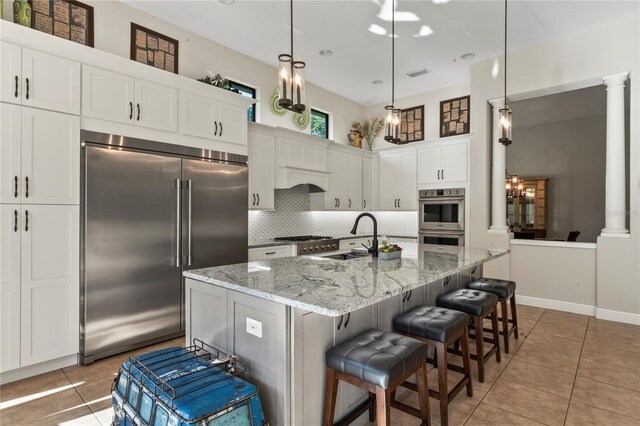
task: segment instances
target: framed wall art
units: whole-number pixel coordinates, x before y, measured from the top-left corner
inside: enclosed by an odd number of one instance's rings
[[[81,44],[92,47],[94,47],[94,11],[93,7],[74,0],[29,0],[32,10],[32,15],[31,26],[36,30]]]
[[[440,102],[440,137],[452,136],[470,133],[470,96],[461,97],[447,100]]]
[[[400,131],[400,143],[403,144],[424,140],[424,105],[414,107],[401,110]]]
[[[178,74],[178,41],[154,31],[131,22],[131,51],[130,58],[135,61]]]

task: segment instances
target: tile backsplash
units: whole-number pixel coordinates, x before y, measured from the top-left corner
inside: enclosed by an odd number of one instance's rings
[[[300,185],[291,189],[275,190],[275,211],[249,211],[249,244],[256,244],[279,237],[306,235],[314,235],[334,237],[343,237],[349,235],[351,229],[359,212],[319,211],[310,211],[310,202],[308,186]],[[378,222],[378,233],[382,235],[417,236],[417,212],[373,212]],[[364,235],[373,233],[372,222],[367,219],[362,219],[358,228],[358,234]]]

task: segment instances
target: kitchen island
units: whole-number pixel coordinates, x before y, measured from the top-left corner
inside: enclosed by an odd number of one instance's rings
[[[458,247],[423,246],[405,244],[402,259],[386,261],[369,256],[346,260],[338,260],[312,256],[302,256],[185,271],[186,340],[198,338],[232,352],[248,366],[247,378],[259,386],[267,418],[272,425],[317,425],[321,423],[325,375],[324,355],[329,348],[370,328],[392,330],[393,317],[420,305],[434,305],[437,295],[466,286],[472,279],[482,276],[482,264],[504,255],[509,251]],[[339,419],[368,401],[368,393],[342,382],[338,395],[335,418]]]

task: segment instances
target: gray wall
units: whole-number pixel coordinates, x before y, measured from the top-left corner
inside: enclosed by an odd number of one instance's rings
[[[547,196],[547,238],[565,239],[570,230],[581,230],[578,242],[594,242],[605,224],[605,178],[606,118],[602,115],[551,123],[519,127],[514,119],[513,138],[514,143],[507,148],[506,164],[510,173],[516,173],[520,178],[533,177],[549,177],[549,188]]]

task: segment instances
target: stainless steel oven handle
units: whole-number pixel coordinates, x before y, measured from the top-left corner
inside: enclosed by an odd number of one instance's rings
[[[175,260],[176,262],[175,266],[179,268],[181,265],[181,240],[180,236],[181,214],[181,180],[179,179],[175,179],[176,199],[176,256]]]
[[[435,204],[439,204],[446,201],[458,201],[466,199],[464,198],[466,197],[459,196],[456,196],[452,197],[437,197],[419,198],[419,202],[420,201],[424,203]]]
[[[188,217],[187,215],[188,223],[187,246],[187,266],[191,266],[192,262],[192,180],[187,180],[187,195]]]

